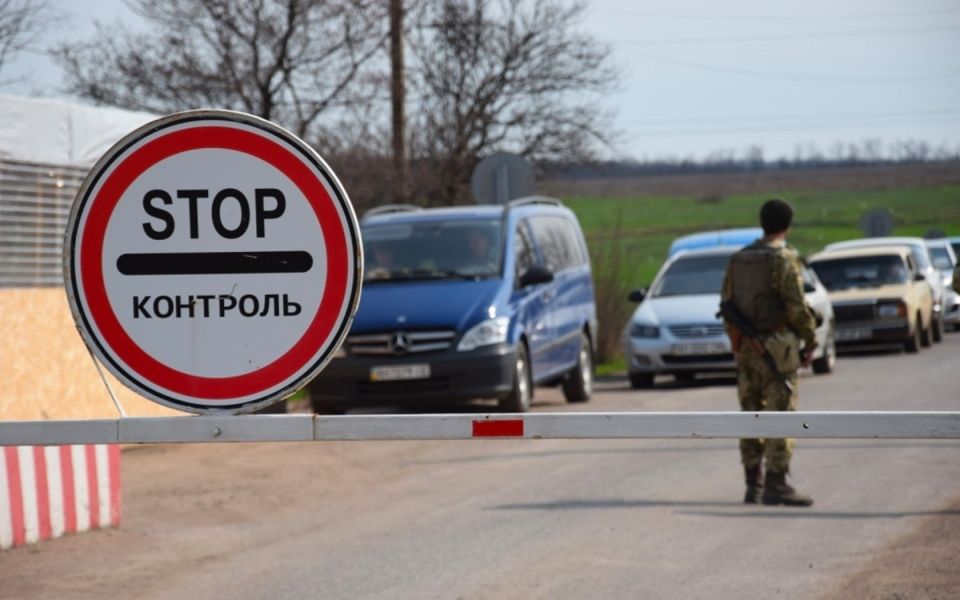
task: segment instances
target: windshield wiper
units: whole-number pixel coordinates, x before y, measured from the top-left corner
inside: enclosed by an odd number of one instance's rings
[[[401,280],[405,281],[424,280],[459,279],[464,280],[476,280],[489,275],[487,274],[476,275],[462,273],[454,270],[440,269],[403,269],[390,272],[381,277],[373,276],[365,279],[365,281],[372,282],[394,281]]]

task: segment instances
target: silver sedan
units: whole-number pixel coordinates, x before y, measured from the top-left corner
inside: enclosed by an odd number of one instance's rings
[[[670,374],[681,380],[691,380],[699,373],[735,371],[735,363],[729,340],[717,315],[723,278],[730,257],[740,247],[726,246],[716,248],[682,252],[670,258],[662,267],[649,290],[636,290],[630,293],[630,301],[640,302],[623,333],[623,345],[630,382],[634,388],[651,387],[657,374]],[[817,344],[813,367],[816,373],[832,372],[836,359],[833,312],[826,291],[811,270],[804,268],[803,276],[806,300],[818,315]]]

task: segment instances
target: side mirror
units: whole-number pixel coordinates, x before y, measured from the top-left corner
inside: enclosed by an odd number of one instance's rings
[[[816,287],[812,284],[808,282],[804,282],[803,285],[803,292],[806,293],[812,293],[816,291]]]
[[[533,285],[548,283],[553,281],[554,277],[554,273],[547,267],[540,265],[532,265],[528,270],[521,275],[519,282],[521,288]]]
[[[815,325],[817,328],[821,327],[824,322],[824,318],[823,314],[819,311],[814,310]]]
[[[926,280],[926,276],[921,272],[917,272],[914,277],[914,281],[919,282],[927,281]]]
[[[631,291],[628,296],[628,300],[635,303],[639,303],[643,301],[647,294],[647,288],[639,288]]]

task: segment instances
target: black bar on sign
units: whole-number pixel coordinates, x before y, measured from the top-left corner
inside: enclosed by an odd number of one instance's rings
[[[312,256],[306,251],[261,251],[259,252],[209,252],[187,253],[141,253],[123,254],[117,260],[117,268],[123,275],[195,275],[228,274],[301,273],[309,270],[313,264]]]

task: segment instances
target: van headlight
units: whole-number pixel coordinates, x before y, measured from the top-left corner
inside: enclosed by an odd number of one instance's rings
[[[507,340],[510,318],[505,316],[501,316],[481,322],[470,329],[466,333],[462,338],[457,347],[457,351],[468,351],[480,347],[504,342]]]

